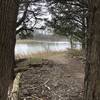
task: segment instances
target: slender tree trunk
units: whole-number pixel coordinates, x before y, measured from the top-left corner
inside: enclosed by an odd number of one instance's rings
[[[82,15],[82,32],[83,36],[82,43],[82,48],[84,52],[86,48],[85,49],[86,45],[86,26],[85,28],[86,24],[86,17],[85,12],[87,11],[84,10],[84,6],[82,9],[83,10]]]
[[[73,35],[71,35],[69,41],[70,39],[70,48],[73,49],[74,49],[73,37]]]
[[[10,83],[11,73],[12,68],[14,64],[14,49],[15,45],[14,41],[16,36],[15,32],[16,28],[17,11],[18,9],[17,3],[16,1],[18,0],[0,0],[0,100],[7,100],[8,87]]]
[[[82,48],[85,52],[86,46],[85,39],[84,41],[83,39],[82,46]]]
[[[89,30],[88,37],[87,52],[87,61],[85,71],[85,87],[84,100],[100,100],[100,0],[89,0]]]

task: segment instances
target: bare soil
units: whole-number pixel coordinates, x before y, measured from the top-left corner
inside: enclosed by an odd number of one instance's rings
[[[20,81],[19,99],[20,100],[82,100],[83,94],[83,90],[84,72],[84,65],[82,61],[78,58],[76,57],[72,58],[63,54],[61,54],[57,55],[51,56],[43,60],[42,61],[42,66],[33,67],[35,66],[30,67],[27,71],[23,72]],[[27,66],[29,66],[28,64]]]

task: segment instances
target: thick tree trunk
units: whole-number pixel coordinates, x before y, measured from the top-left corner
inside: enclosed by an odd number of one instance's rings
[[[84,100],[100,100],[100,0],[89,0],[89,26],[88,40],[87,53],[87,60],[85,72],[85,87]]]
[[[18,6],[17,8],[17,3],[16,1],[18,0],[0,0],[0,100],[7,100],[8,87],[10,83],[11,73],[12,68],[14,63],[14,49],[15,43],[14,43],[16,35],[15,32],[16,26],[17,12]]]

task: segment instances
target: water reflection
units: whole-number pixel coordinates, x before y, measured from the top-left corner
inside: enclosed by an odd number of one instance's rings
[[[15,50],[15,54],[23,54],[27,55],[33,53],[43,52],[56,51],[65,51],[66,49],[71,47],[69,42],[47,42],[49,43],[45,42],[41,43],[37,42],[38,43],[23,43],[25,44],[22,43],[16,44]],[[77,43],[76,48],[80,48],[80,47]]]

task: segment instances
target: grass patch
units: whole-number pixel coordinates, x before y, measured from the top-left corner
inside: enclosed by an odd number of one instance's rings
[[[38,63],[42,61],[42,58],[36,57],[32,57],[34,58],[30,58],[30,62],[33,63]]]
[[[31,43],[33,41],[31,40],[17,40],[16,42],[17,44],[22,43]]]
[[[61,54],[63,54],[67,51],[62,52],[58,52],[57,51],[53,52],[44,52],[32,53],[25,55],[24,53],[19,55],[17,53],[16,58],[16,59],[29,58],[38,59],[42,58],[41,59],[49,58],[48,57]]]
[[[43,53],[40,52],[35,54],[35,53],[27,55],[23,54],[24,55],[16,55],[16,59],[24,59],[22,58],[26,59],[25,58],[29,61],[26,62],[25,60],[24,64],[25,62],[28,63],[38,63],[42,61],[44,59],[48,59],[50,57],[58,55],[62,55],[66,54],[66,51],[62,52],[41,52]],[[26,64],[25,63],[25,65],[26,65]]]

